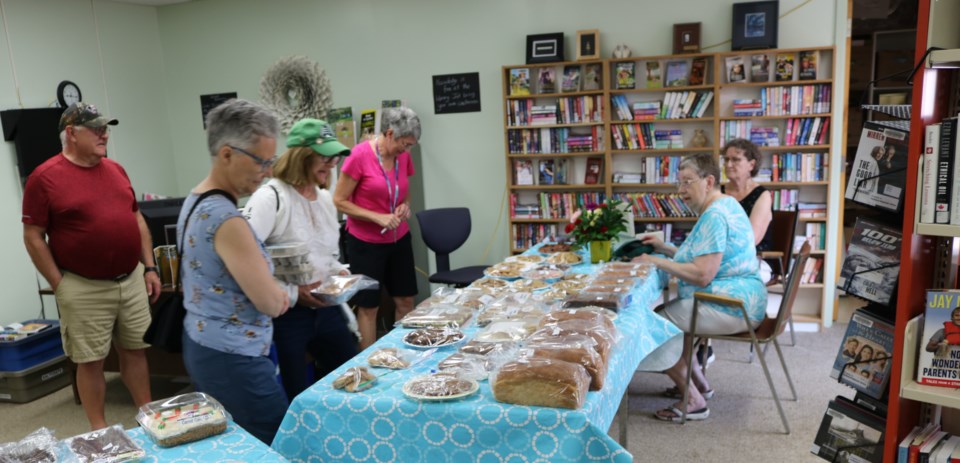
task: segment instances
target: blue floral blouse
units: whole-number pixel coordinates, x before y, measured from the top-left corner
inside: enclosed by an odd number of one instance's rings
[[[188,230],[183,229],[185,216],[200,196],[192,193],[185,201],[177,225],[178,242],[184,243],[181,269],[184,294],[184,303],[187,313],[184,320],[184,331],[194,342],[222,352],[248,356],[268,356],[273,332],[272,318],[258,311],[230,274],[220,256],[216,254],[213,244],[215,234],[221,225],[230,218],[243,216],[233,202],[224,196],[216,195],[206,198],[199,204],[190,218]],[[261,253],[273,272],[273,265],[261,242],[257,240]]]
[[[759,276],[759,264],[754,243],[754,233],[748,217],[737,201],[729,196],[723,196],[713,202],[701,216],[687,238],[674,255],[674,262],[690,263],[698,256],[715,253],[722,253],[720,268],[712,282],[705,287],[697,287],[681,280],[679,284],[679,295],[683,298],[692,298],[694,292],[705,292],[735,298],[744,301],[750,320],[757,321],[764,319],[767,303],[767,291]],[[738,317],[743,317],[738,308],[707,303],[713,308]]]

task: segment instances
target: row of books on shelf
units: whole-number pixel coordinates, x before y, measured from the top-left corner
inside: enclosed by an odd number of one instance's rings
[[[883,446],[886,423],[886,404],[857,392],[853,400],[839,395],[829,402],[811,448],[813,454],[832,462],[858,462],[881,463],[883,459]]]
[[[898,445],[896,463],[960,463],[960,436],[954,435],[942,430],[938,423],[929,423],[922,426],[915,426]]]
[[[863,128],[851,169],[845,193],[845,198],[864,205],[890,212],[899,212],[902,206],[906,176],[907,156],[909,145],[909,132],[871,122],[865,122]]]
[[[779,146],[783,145],[790,146],[815,145],[826,144],[829,139],[829,129],[830,121],[829,117],[815,117],[813,118],[790,118],[785,121],[786,130],[782,140],[778,136],[774,138],[769,134],[779,134],[779,127],[753,127],[752,121],[746,120],[721,121],[721,138],[724,143],[736,138],[755,139],[763,144],[760,146]],[[753,129],[771,129],[777,130],[764,130],[756,131]]]
[[[654,129],[653,123],[636,123],[634,124],[617,124],[611,126],[613,145],[614,149],[627,150],[668,149],[683,149],[684,145],[682,131],[678,129]]]
[[[536,162],[536,171],[534,167],[534,160],[520,159],[514,160],[514,185],[522,186],[543,185],[562,185],[571,184],[568,168],[570,164],[567,159],[544,159]],[[586,166],[583,184],[595,184],[599,183],[602,173],[603,158],[599,157],[591,157],[586,160]]]
[[[612,95],[611,100],[617,119],[621,121],[638,120],[676,119],[697,118],[703,117],[712,102],[714,91],[685,91],[683,92],[666,92],[662,100],[652,101],[642,101],[634,102],[631,107],[626,95]]]
[[[777,116],[786,115],[798,115],[828,113],[831,108],[831,86],[827,84],[806,85],[771,87],[761,89],[759,102],[762,113],[757,115]]]
[[[635,218],[675,218],[696,217],[697,215],[685,202],[678,193],[660,193],[638,192],[630,192],[628,193],[614,193],[613,198],[621,201],[629,205]]]
[[[770,192],[772,196],[773,204],[772,203],[773,210],[795,210],[799,202],[799,197],[800,191],[797,189],[771,189]]]
[[[800,249],[804,241],[809,242],[812,251],[824,250],[826,241],[826,224],[822,222],[811,223],[802,224],[804,234],[796,236],[794,242],[794,253],[799,252]]]
[[[827,207],[825,203],[798,202],[796,206],[798,213],[798,218],[801,220],[808,219],[827,218]]]
[[[925,129],[925,144],[922,165],[920,223],[930,223],[960,225],[960,185],[956,185],[960,180],[960,145],[957,141],[958,137],[958,118],[952,117],[935,124],[928,125]]]
[[[672,60],[665,63],[665,73],[661,72],[660,62],[655,60],[645,62],[645,88],[679,87],[686,86],[697,86],[705,84],[708,67],[708,60],[705,56],[689,60]],[[636,62],[618,62],[614,64],[615,80],[615,88],[620,89],[637,89],[636,68]]]
[[[587,132],[583,133],[584,128],[579,128],[576,132],[569,128],[512,129],[508,131],[508,149],[511,154],[543,154],[589,152],[603,151],[602,131],[599,126],[589,127]]]
[[[813,182],[826,180],[829,166],[827,153],[819,152],[812,153],[775,153],[771,155],[771,167],[760,167],[755,180],[759,182]]]
[[[680,156],[650,156],[644,158],[640,165],[641,169],[640,172],[625,172],[621,171],[613,173],[613,183],[619,183],[667,184],[677,184],[679,167],[682,157]]]
[[[800,284],[814,284],[822,282],[822,277],[821,275],[824,259],[817,257],[811,257],[806,262],[804,267],[801,271]]]
[[[798,73],[796,69],[796,55],[792,52],[783,52],[775,54],[775,69],[774,78],[776,82],[799,80],[815,80],[818,74],[819,50],[800,51],[800,68]],[[746,56],[740,55],[729,56],[724,59],[724,63],[726,70],[727,83],[770,82],[770,60],[768,54],[755,54],[750,56],[750,66],[745,65]]]
[[[509,100],[507,104],[508,114],[508,126],[528,126],[562,124],[591,123],[597,123],[602,122],[603,112],[603,98],[598,95],[593,96],[571,97],[558,98],[555,104],[546,104],[540,105],[534,104],[534,100],[530,99]]]
[[[598,192],[560,193],[552,193],[542,192],[537,194],[537,199],[541,212],[541,219],[563,219],[569,217],[578,210],[584,208],[589,204],[599,204],[605,201],[606,197],[606,193]]]
[[[531,72],[529,68],[519,68],[511,69],[509,81],[510,89],[508,93],[512,96],[519,96],[530,95],[532,90],[540,94],[557,93],[556,69],[552,67],[542,67],[537,70],[536,85],[531,90]],[[564,66],[560,80],[560,92],[570,92],[598,90],[602,81],[602,68],[600,63],[589,63],[584,65],[568,65]]]
[[[513,224],[513,230],[514,246],[519,249],[523,249],[528,248],[542,241],[549,236],[557,236],[558,228],[557,224]]]

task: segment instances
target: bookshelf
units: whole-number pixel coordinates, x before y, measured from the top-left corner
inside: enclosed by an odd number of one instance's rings
[[[801,218],[798,234],[803,233],[808,223],[839,230],[839,224],[828,223],[829,160],[833,149],[831,145],[835,48],[831,47],[804,48],[674,55],[640,56],[620,59],[502,66],[507,187],[510,198],[510,251],[521,252],[547,234],[561,232],[565,216],[588,198],[620,198],[634,205],[636,232],[657,229],[667,231],[667,239],[678,238],[697,221],[676,194],[675,180],[681,157],[692,153],[708,152],[719,158],[728,126],[740,126],[742,138],[751,138],[749,128],[760,127],[778,132],[779,142],[762,147],[762,167],[773,170],[775,161],[783,165],[777,176],[761,181],[785,207],[804,202],[824,205],[817,217]],[[600,119],[572,119],[577,122],[556,124],[535,115],[571,96],[592,101],[588,105]],[[797,314],[820,322],[824,290],[822,270],[816,282],[801,285],[803,305],[813,312]],[[546,161],[556,167],[561,159],[567,162],[567,184],[540,183],[539,164]],[[591,136],[590,149],[582,152],[558,146],[555,134],[544,134],[544,130],[567,130],[567,136]],[[792,54],[797,63],[788,81],[776,80],[777,54]],[[575,92],[561,92],[561,77],[570,66],[579,66],[582,83]],[[800,53],[817,55],[816,73],[808,80],[800,80]],[[763,56],[770,66],[767,79],[749,81],[753,56]],[[770,104],[758,111],[743,115],[733,104],[744,98]],[[743,60],[745,81],[730,82],[727,61]],[[584,183],[589,161],[600,159],[603,166],[596,183]],[[583,84],[588,65],[601,67],[596,88],[586,89]],[[551,91],[543,91],[538,87],[542,70],[552,70],[556,84]],[[511,86],[523,72],[529,84],[529,96]],[[518,183],[518,162],[527,162],[532,178]],[[807,128],[807,139],[794,135],[793,128]],[[543,138],[553,139],[550,152],[544,152]],[[821,249],[814,256],[834,264]],[[796,101],[793,107],[784,102],[791,95]]]
[[[922,410],[934,406],[960,407],[956,392],[950,389],[921,386],[915,383],[916,339],[919,329],[916,317],[924,313],[926,288],[953,288],[957,286],[954,236],[960,236],[958,228],[944,225],[917,224],[920,158],[923,150],[925,127],[956,113],[956,82],[958,69],[922,69],[915,77],[911,97],[910,143],[905,189],[901,262],[895,318],[895,345],[888,403],[888,411],[885,438],[884,461],[895,461],[898,444],[921,419]],[[957,16],[957,7],[950,2],[933,5],[932,0],[919,0],[918,21],[914,61],[923,55],[928,46],[957,47],[960,43],[946,44],[939,39],[943,34],[955,35],[955,28],[944,19]],[[936,31],[933,26],[939,19],[941,27]],[[954,10],[934,12],[945,8]]]

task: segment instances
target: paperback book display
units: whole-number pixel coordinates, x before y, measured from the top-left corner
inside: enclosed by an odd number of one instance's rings
[[[769,82],[769,65],[770,61],[766,54],[757,54],[751,56],[751,73],[750,77],[753,82]]]
[[[576,65],[570,65],[565,67],[561,83],[561,92],[575,92],[580,90],[580,66]]]
[[[626,63],[616,63],[616,89],[635,89],[635,67],[633,62],[628,62]]]
[[[776,56],[776,69],[775,80],[779,82],[782,81],[788,81],[793,80],[794,72],[794,53],[778,53]]]
[[[884,396],[888,382],[891,368],[894,339],[894,330],[892,324],[862,309],[854,311],[833,366],[830,376],[873,398],[880,399]]]
[[[838,281],[838,287],[850,294],[889,307],[899,274],[902,234],[900,230],[861,217],[857,219]]]
[[[902,206],[906,174],[907,154],[909,139],[907,132],[883,126],[867,121],[864,126],[856,153],[849,182],[844,197],[864,205],[891,212],[899,212]]]
[[[646,64],[646,88],[662,88],[662,79],[659,61],[648,61]]]
[[[733,56],[725,58],[725,62],[727,73],[727,81],[731,83],[747,82],[747,81],[743,58],[742,56]]]
[[[885,419],[868,411],[842,396],[837,396],[834,400],[830,401],[810,452],[828,461],[845,462],[868,462],[881,463],[883,459],[883,447],[882,442],[885,426]]]
[[[706,58],[697,58],[692,60],[689,82],[689,85],[694,86],[705,85],[705,77],[707,66],[707,62]]]
[[[584,67],[584,75],[582,80],[583,90],[587,91],[600,89],[600,85],[602,73],[602,69],[600,64],[586,64]]]
[[[815,80],[817,75],[817,65],[819,58],[819,52],[815,51],[803,51],[799,53],[800,61],[800,68],[798,76],[799,80]]]
[[[960,290],[928,290],[926,296],[926,304],[917,369],[917,382],[926,385],[960,388]]]
[[[666,63],[666,87],[672,87],[685,86],[689,85],[689,79],[690,73],[688,61],[671,61]]]
[[[539,93],[556,93],[556,87],[555,70],[552,68],[539,68],[539,74],[538,81]]]

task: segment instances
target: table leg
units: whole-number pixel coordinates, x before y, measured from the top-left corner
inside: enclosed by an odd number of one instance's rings
[[[628,436],[627,431],[629,415],[628,406],[628,392],[625,390],[619,407],[617,413],[619,425],[619,443],[624,449],[628,450]]]

